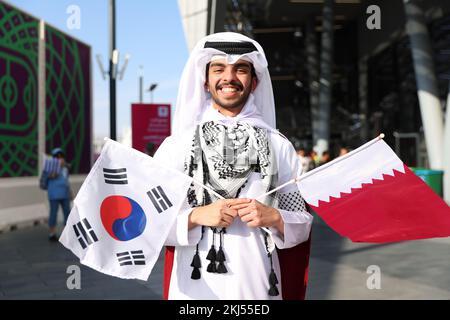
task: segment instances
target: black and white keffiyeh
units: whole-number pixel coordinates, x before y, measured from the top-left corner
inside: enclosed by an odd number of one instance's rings
[[[211,188],[226,199],[239,197],[240,190],[244,187],[250,174],[256,172],[260,173],[263,184],[267,192],[276,187],[278,179],[276,158],[271,148],[267,130],[259,127],[254,127],[247,123],[237,123],[229,125],[213,121],[209,121],[197,126],[192,143],[192,147],[185,164],[185,172],[196,180]],[[213,243],[206,258],[211,261],[207,268],[207,272],[226,273],[225,256],[223,249],[223,237],[227,229],[211,228],[213,233]],[[191,207],[208,205],[218,198],[203,188],[192,184],[188,191],[188,201]],[[199,267],[201,267],[197,244],[196,253],[191,264],[194,269],[191,276],[192,280],[201,278]],[[215,246],[215,233],[219,234],[220,245],[217,252]],[[274,198],[266,196],[265,204],[271,206]]]
[[[198,126],[195,132],[191,150],[185,165],[186,173],[214,190],[225,198],[237,198],[239,190],[244,186],[251,172],[259,172],[267,192],[277,186],[277,166],[275,156],[271,150],[267,130],[245,123],[238,123],[230,125],[209,121]],[[217,199],[214,195],[209,193],[206,200],[204,190],[205,189],[192,185],[188,192],[188,199],[191,206],[206,205]],[[271,205],[272,198],[268,197],[265,205]]]

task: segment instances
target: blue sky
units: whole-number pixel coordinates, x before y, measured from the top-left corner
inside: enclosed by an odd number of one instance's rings
[[[131,102],[139,102],[138,85],[139,66],[143,65],[144,81],[144,88],[147,89],[151,83],[158,83],[153,96],[154,102],[175,104],[179,78],[188,56],[188,51],[183,31],[177,0],[116,0],[116,43],[120,53],[121,64],[126,53],[131,55],[124,77],[121,81],[117,81],[117,132],[120,137],[124,129],[131,126],[130,108]],[[109,136],[109,89],[108,80],[103,80],[95,58],[96,53],[102,55],[104,65],[107,69],[108,47],[108,0],[7,0],[7,2],[41,19],[91,46],[92,52],[94,131],[94,137],[100,137]],[[70,5],[79,6],[81,14],[80,29],[68,29],[67,22],[71,14],[65,12]],[[150,94],[144,91],[144,101],[150,102]]]

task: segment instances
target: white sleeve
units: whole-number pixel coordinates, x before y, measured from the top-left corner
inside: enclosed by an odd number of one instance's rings
[[[164,140],[155,153],[153,157],[153,159],[160,163],[165,165],[166,166],[174,168],[179,170],[182,169],[182,165],[180,168],[181,163],[179,164],[173,161],[179,157],[173,158],[174,153],[174,149],[176,149],[176,145],[175,140],[171,135]]]
[[[277,203],[276,207],[280,213],[284,223],[284,237],[276,228],[272,227],[270,229],[272,233],[271,237],[277,248],[282,249],[293,247],[308,240],[313,222],[313,216],[307,211],[305,203],[301,195],[297,185],[294,183],[278,191],[277,196]],[[279,183],[280,185],[296,177],[300,167],[299,160],[292,145],[286,142],[285,147],[280,149],[282,153],[279,158]]]
[[[199,241],[201,237],[201,226],[197,226],[188,231],[188,222],[189,214],[193,211],[186,198],[180,211],[175,220],[165,241],[165,246],[189,246],[196,245]],[[177,152],[180,152],[180,148],[176,146],[175,140],[171,137],[167,137],[158,149],[154,156],[155,160],[180,171],[183,171],[183,161]]]
[[[201,226],[196,226],[190,230],[188,230],[188,221],[189,215],[193,209],[189,205],[186,199],[171,229],[165,242],[165,246],[192,246],[197,244],[200,240],[202,233]]]

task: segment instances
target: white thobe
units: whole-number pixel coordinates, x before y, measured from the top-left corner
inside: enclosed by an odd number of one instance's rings
[[[197,226],[188,231],[188,216],[192,211],[186,199],[185,203],[176,220],[164,245],[175,246],[175,251],[169,291],[169,299],[282,299],[282,293],[280,267],[276,250],[272,251],[273,267],[279,281],[278,287],[280,294],[276,296],[268,296],[269,285],[270,263],[261,229],[249,227],[236,217],[223,236],[223,249],[226,257],[225,266],[229,272],[222,274],[206,272],[209,261],[205,258],[213,242],[213,233],[210,228],[206,227],[201,241],[201,226]],[[306,211],[295,212],[278,209],[284,222],[284,236],[275,228],[269,228],[272,234],[268,239],[270,243],[280,249],[292,247],[308,240],[311,228],[313,217]],[[294,178],[299,169],[299,162],[295,151],[290,141],[275,132],[270,133],[272,152],[276,154],[278,169],[278,181],[280,185]],[[185,157],[192,143],[192,135],[187,135],[181,139],[167,138],[155,154],[155,159],[166,165],[183,171]],[[251,173],[248,182],[239,194],[239,198],[254,198],[264,193],[259,173]],[[200,270],[201,278],[197,280],[190,279],[193,268],[190,265],[195,254],[197,242],[199,245],[199,253],[202,266]],[[292,184],[278,191],[284,193],[299,191],[296,184]],[[219,248],[219,234],[215,234],[215,249]]]

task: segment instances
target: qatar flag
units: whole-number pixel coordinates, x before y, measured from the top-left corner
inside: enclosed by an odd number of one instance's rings
[[[334,230],[342,236],[348,237],[355,242],[361,242],[380,243],[450,236],[450,208],[422,179],[417,176],[400,160],[389,146],[380,138],[376,138],[350,153],[307,173],[297,179],[299,188],[304,199],[321,218]]]

